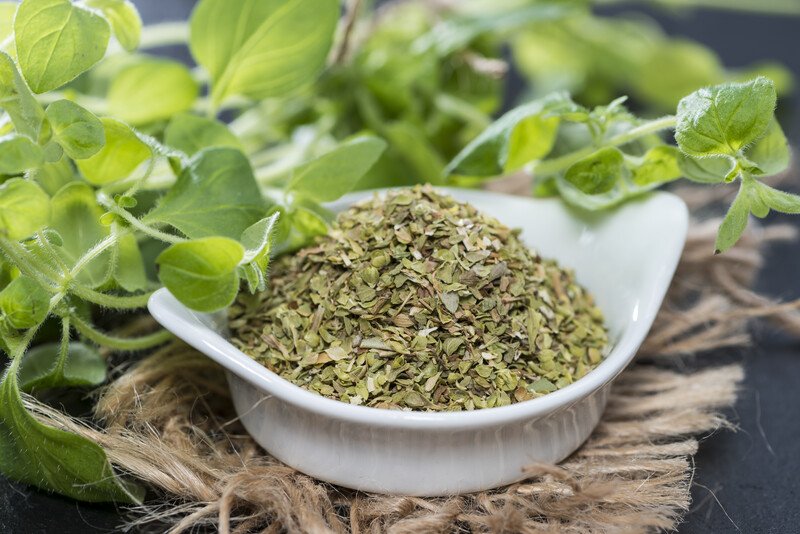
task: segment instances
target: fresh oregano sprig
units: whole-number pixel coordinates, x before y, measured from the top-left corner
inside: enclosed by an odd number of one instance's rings
[[[258,183],[247,151],[257,156],[215,116],[222,107],[254,105],[245,100],[279,96],[313,81],[325,63],[340,13],[337,0],[288,0],[268,3],[251,1],[246,25],[240,25],[242,9],[232,9],[226,0],[201,0],[192,18],[191,48],[204,73],[198,75],[179,63],[116,51],[109,46],[112,34],[124,51],[136,49],[142,26],[133,4],[124,0],[23,0],[15,10],[2,12],[13,29],[0,50],[0,174],[0,348],[10,359],[0,386],[0,469],[5,476],[82,500],[139,502],[144,492],[116,476],[101,447],[74,434],[41,424],[26,408],[24,392],[69,386],[95,387],[106,379],[106,365],[96,346],[125,351],[147,350],[171,339],[166,331],[123,338],[97,328],[92,319],[96,309],[121,312],[143,308],[153,290],[163,284],[186,305],[205,312],[220,309],[231,303],[242,286],[254,292],[265,287],[270,253],[302,246],[314,235],[326,231],[328,214],[319,204],[347,193],[382,154],[386,143],[370,135],[355,136],[298,159],[285,169],[289,181],[267,191]],[[61,340],[50,344],[42,332],[46,323],[56,323]],[[209,80],[210,100],[198,98],[203,80]],[[107,87],[104,99],[91,94],[93,86]],[[96,83],[106,75],[109,84]],[[207,116],[192,113],[200,107]]]
[[[739,193],[720,227],[716,243],[716,252],[724,252],[734,245],[743,234],[749,214],[764,218],[771,210],[786,213],[800,213],[800,197],[768,186],[760,179],[783,172],[789,165],[790,155],[787,141],[774,115],[776,96],[774,84],[763,76],[744,83],[728,83],[699,90],[680,100],[676,115],[650,120],[639,119],[630,113],[619,99],[607,106],[588,109],[573,102],[566,94],[558,93],[516,108],[497,120],[455,157],[446,170],[451,175],[492,177],[526,168],[533,174],[538,194],[557,194],[576,207],[592,210],[605,209],[682,177],[696,182],[712,184],[739,181]],[[657,133],[674,129],[677,146],[666,143]]]

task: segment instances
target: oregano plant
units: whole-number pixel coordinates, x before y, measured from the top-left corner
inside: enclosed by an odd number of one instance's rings
[[[452,175],[490,177],[525,169],[535,177],[534,191],[540,195],[557,194],[576,207],[589,210],[606,209],[680,178],[706,184],[738,182],[739,192],[720,227],[716,243],[716,252],[724,252],[736,243],[744,231],[750,214],[763,218],[772,210],[784,213],[800,213],[800,196],[776,190],[760,180],[783,171],[789,166],[790,154],[787,140],[774,116],[777,98],[774,84],[763,76],[747,82],[733,82],[700,89],[680,100],[675,115],[649,120],[639,119],[624,106],[624,98],[592,109],[576,104],[567,94],[559,93],[528,103],[505,114],[477,137],[452,160],[445,172]],[[667,143],[658,133],[673,130],[677,146]]]
[[[568,44],[580,37],[605,45],[619,27],[595,20],[588,2],[401,2],[384,8],[380,17],[364,3],[333,0],[200,0],[188,22],[145,27],[130,0],[26,0],[0,3],[0,347],[6,367],[0,385],[0,471],[5,476],[81,500],[135,503],[143,499],[143,489],[117,476],[101,447],[66,431],[44,425],[29,410],[30,395],[57,387],[95,388],[107,379],[103,348],[119,352],[147,351],[172,339],[161,330],[130,337],[113,332],[135,313],[142,313],[153,290],[164,286],[185,305],[201,312],[224,309],[241,292],[267,290],[270,258],[295,251],[326,231],[332,215],[324,206],[351,190],[424,182],[478,185],[485,179],[524,168],[534,174],[536,194],[558,194],[568,203],[586,209],[606,209],[682,177],[705,184],[738,182],[740,191],[720,229],[717,248],[723,252],[737,241],[751,214],[762,218],[770,210],[797,213],[798,197],[768,187],[761,179],[782,172],[790,162],[787,142],[774,115],[777,87],[763,76],[743,83],[720,66],[708,80],[689,68],[666,89],[651,73],[634,92],[645,105],[675,106],[674,86],[691,87],[673,115],[646,120],[632,114],[622,97],[600,106],[585,105],[589,88],[575,86],[580,100],[561,90],[525,102],[493,121],[503,100],[504,46],[510,44],[522,67],[544,64],[524,61],[525,42],[545,38],[551,51],[564,36],[543,32],[543,25],[565,31]],[[597,62],[593,55],[577,66],[599,88],[610,87],[641,67],[624,62]],[[628,50],[647,45],[648,57],[684,58],[687,47],[664,38],[632,39]],[[198,67],[150,55],[142,50],[170,44],[186,45]],[[541,70],[522,68],[541,88]],[[677,145],[660,136],[674,130]],[[651,35],[641,27],[625,35]]]
[[[312,82],[324,65],[340,13],[337,1],[283,0],[252,2],[254,11],[232,10],[226,0],[202,0],[192,18],[191,49],[208,76],[197,75],[180,63],[110,51],[111,34],[126,52],[136,49],[142,24],[132,3],[121,0],[23,0],[12,14],[13,30],[0,57],[0,107],[5,118],[0,147],[0,346],[10,359],[0,385],[0,470],[5,476],[86,501],[140,502],[143,489],[117,477],[100,446],[63,430],[44,426],[27,410],[24,393],[59,387],[92,387],[106,380],[106,365],[97,347],[126,351],[145,350],[170,340],[164,330],[137,337],[119,337],[94,325],[93,309],[126,311],[143,308],[153,290],[163,284],[186,305],[204,312],[227,307],[242,287],[251,291],[264,290],[271,249],[301,246],[317,232],[324,232],[329,214],[318,202],[336,199],[351,189],[385,149],[384,141],[366,134],[330,146],[316,158],[300,158],[285,189],[265,190],[257,180],[242,141],[213,115],[233,97],[259,98],[282,95]],[[112,73],[102,106],[90,98],[76,98],[63,88],[91,81],[90,69],[101,61]],[[61,340],[36,344],[43,326],[57,323]],[[210,102],[197,105],[203,79],[209,79]]]

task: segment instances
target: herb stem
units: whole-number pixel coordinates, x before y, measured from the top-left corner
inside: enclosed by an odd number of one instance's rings
[[[48,255],[53,262],[65,273],[69,272],[69,268],[50,243],[42,231],[38,231],[36,235],[37,239],[42,247]]]
[[[546,160],[533,164],[532,170],[535,175],[544,176],[555,174],[565,170],[577,162],[589,156],[599,149],[605,146],[620,146],[645,136],[676,127],[676,116],[666,116],[645,123],[608,139],[600,147],[592,145],[550,160]]]
[[[77,331],[82,335],[94,342],[100,345],[122,351],[135,351],[147,349],[157,346],[169,341],[173,338],[172,334],[168,331],[163,329],[148,335],[132,338],[124,338],[107,334],[98,330],[87,321],[74,313],[71,317]]]
[[[90,249],[79,259],[71,270],[69,274],[70,279],[74,279],[76,275],[92,261],[110,247],[117,243],[119,235],[117,234],[112,234],[99,242]]]
[[[68,355],[71,324],[69,315],[62,318],[62,334],[60,347],[57,361],[54,370],[54,374],[57,376],[63,376],[63,372]]]
[[[112,199],[105,194],[98,194],[98,202],[111,212],[120,217],[134,228],[149,236],[162,241],[172,244],[180,243],[186,240],[178,236],[161,231],[146,224],[126,210],[117,205]]]
[[[16,242],[0,236],[0,251],[8,257],[20,270],[24,274],[33,278],[46,287],[51,287],[58,284],[57,280],[61,280],[62,275],[56,272],[43,262],[34,262],[33,258],[30,258],[30,252]]]
[[[136,309],[145,307],[149,298],[153,292],[149,292],[137,295],[125,296],[111,295],[98,292],[85,286],[77,284],[70,288],[73,293],[79,297],[87,301],[97,305],[109,308],[122,310],[127,309]]]

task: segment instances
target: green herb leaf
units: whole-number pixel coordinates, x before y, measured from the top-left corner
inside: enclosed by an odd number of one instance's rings
[[[632,179],[633,183],[639,186],[648,186],[655,185],[675,180],[681,177],[682,173],[679,162],[683,156],[677,148],[667,145],[660,145],[649,149],[644,156],[640,164],[634,167],[632,171]]]
[[[76,342],[70,342],[63,366],[59,365],[61,345],[57,343],[52,343],[40,345],[29,350],[23,357],[20,368],[19,376],[20,388],[24,391],[57,387],[78,387],[97,386],[105,382],[107,374],[106,361],[95,348]]]
[[[37,184],[23,179],[13,178],[0,185],[0,232],[13,240],[20,240],[30,236],[47,225],[50,221],[51,215],[50,198]]]
[[[244,257],[245,249],[241,244],[234,240],[222,237],[208,237],[191,241],[172,245],[160,254],[156,261],[159,266],[159,278],[167,289],[181,302],[194,310],[208,312],[219,310],[229,305],[236,297],[239,287],[237,268]]]
[[[270,253],[274,232],[280,213],[276,212],[261,220],[244,231],[240,239],[245,248],[245,252],[241,264],[251,292],[266,289],[266,275],[270,260]]]
[[[566,172],[564,177],[566,181],[574,186],[582,192],[591,195],[600,194],[609,192],[620,179],[622,175],[624,164],[623,154],[615,147],[606,147],[572,165]]]
[[[108,94],[108,107],[111,115],[134,126],[150,123],[170,118],[191,108],[199,93],[199,87],[188,69],[181,63],[169,60],[146,58],[123,68],[113,79]]]
[[[762,136],[770,123],[776,103],[776,95],[774,84],[766,78],[760,77],[746,83],[732,83],[701,89],[681,100],[678,106],[676,134],[676,139],[682,151],[692,156],[704,156],[721,154],[736,156],[740,150]]]
[[[277,212],[259,221],[245,230],[242,234],[240,241],[246,249],[242,260],[243,263],[258,262],[268,258],[272,234],[280,215]],[[265,269],[267,265],[259,265]]]
[[[716,253],[721,253],[726,251],[732,247],[739,239],[746,228],[751,210],[751,188],[750,181],[746,180],[740,185],[740,189],[734,201],[730,207],[722,223],[719,227],[715,245]]]
[[[492,124],[462,150],[450,163],[445,170],[445,174],[458,174],[470,176],[494,176],[515,170],[527,163],[544,157],[552,150],[560,121],[559,114],[578,109],[566,94],[557,93],[521,106],[508,112]]]
[[[28,329],[38,325],[47,317],[50,296],[44,288],[35,280],[26,276],[20,276],[12,281],[0,294],[0,309],[7,324],[16,329]]]
[[[0,470],[9,478],[80,500],[94,502],[115,502],[137,504],[144,498],[144,490],[140,487],[126,482],[117,477],[102,448],[94,442],[71,433],[41,424],[25,409],[20,393],[17,376],[18,360],[12,363],[0,387]]]
[[[0,173],[12,175],[21,173],[39,165],[44,162],[44,154],[41,147],[25,136],[16,134],[9,134],[0,138]]]
[[[216,147],[229,147],[241,149],[241,143],[225,124],[216,120],[186,113],[182,113],[175,116],[165,129],[164,138],[165,144],[190,156],[205,148]]]
[[[35,98],[20,74],[13,60],[5,52],[0,52],[0,107],[7,112],[18,132],[33,139],[38,139],[40,130],[44,116],[44,110]]]
[[[758,196],[767,207],[778,212],[790,214],[796,214],[800,213],[800,196],[784,192],[773,188],[765,184],[759,182],[755,182]]]
[[[46,115],[51,127],[53,138],[63,148],[67,155],[76,160],[89,158],[98,152],[105,143],[105,134],[103,123],[92,113],[71,101],[67,100],[59,100],[47,106]]]
[[[218,105],[231,96],[238,95],[256,99],[279,96],[312,81],[322,69],[330,49],[340,13],[340,3],[336,0],[241,0],[234,8],[228,0],[202,0],[193,12],[190,23],[190,48],[195,59],[210,73],[212,81],[212,100]]]
[[[198,153],[157,207],[144,218],[145,222],[170,224],[191,238],[222,236],[238,239],[244,230],[264,217],[266,207],[247,158],[238,150],[230,148],[209,148]]]
[[[737,164],[734,158],[730,156],[711,156],[700,158],[693,157],[693,156],[684,155],[679,160],[679,165],[683,176],[690,180],[700,183],[708,184],[719,183],[735,178],[735,174],[738,170]]]
[[[109,232],[108,228],[99,223],[104,211],[97,203],[94,190],[87,184],[80,182],[72,182],[61,189],[52,199],[52,221],[49,227],[61,235],[62,245],[56,248],[56,252],[68,267],[74,266],[81,257],[96,244],[107,236]],[[78,281],[91,287],[99,287],[109,279],[109,251],[105,251],[86,265],[77,276]]]
[[[768,127],[765,135],[758,140],[746,150],[746,156],[748,160],[756,164],[761,175],[768,176],[777,174],[785,170],[789,165],[791,157],[788,141],[780,125],[774,118]]]
[[[376,162],[387,146],[384,140],[372,136],[359,136],[348,141],[331,151],[295,169],[292,178],[287,186],[288,190],[301,194],[305,197],[320,202],[333,201],[352,190],[359,181]]]
[[[103,125],[106,144],[92,157],[75,162],[87,181],[95,185],[105,185],[126,178],[141,164],[152,156],[150,148],[140,140],[130,127],[123,123],[111,118],[100,119]]]
[[[104,56],[110,36],[110,27],[104,18],[67,0],[24,0],[18,8],[14,23],[16,48],[22,73],[34,93],[43,93],[62,86],[90,68]]]
[[[136,8],[129,0],[87,0],[86,4],[90,7],[100,9],[110,24],[115,36],[122,47],[129,52],[135,50],[139,45],[142,28],[142,21]]]

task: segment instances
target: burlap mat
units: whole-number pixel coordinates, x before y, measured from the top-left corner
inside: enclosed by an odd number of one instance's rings
[[[523,482],[494,491],[445,499],[396,497],[362,494],[317,481],[271,459],[246,435],[235,419],[222,369],[189,347],[176,342],[126,369],[100,396],[96,411],[102,430],[61,414],[29,398],[28,403],[43,421],[84,434],[104,447],[114,465],[152,487],[148,504],[132,511],[132,525],[158,531],[283,532],[409,532],[647,532],[674,529],[689,506],[693,456],[698,446],[698,438],[728,425],[718,410],[733,405],[743,372],[739,364],[678,373],[669,361],[679,354],[695,354],[714,348],[747,345],[747,320],[763,316],[800,335],[799,302],[777,305],[749,290],[763,259],[758,246],[777,240],[794,238],[791,228],[781,226],[751,230],[736,249],[720,257],[711,255],[718,220],[693,224],[679,270],[663,308],[637,360],[615,383],[603,420],[586,444],[559,466],[531,465]],[[717,200],[702,189],[683,193],[695,209]]]

